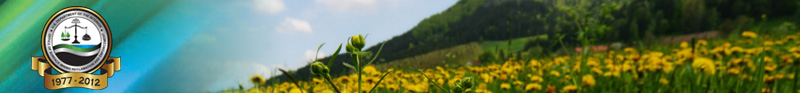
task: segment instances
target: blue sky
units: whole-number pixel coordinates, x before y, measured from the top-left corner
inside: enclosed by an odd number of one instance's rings
[[[253,33],[217,33],[220,34],[231,34],[227,36],[219,36],[218,42],[220,38],[242,38],[240,39],[228,39],[231,41],[240,42],[244,41],[254,43],[255,46],[264,46],[262,47],[242,47],[256,49],[253,57],[260,57],[272,59],[279,62],[259,62],[268,65],[285,65],[289,68],[295,68],[300,67],[305,64],[308,60],[312,60],[313,52],[320,43],[328,43],[321,51],[324,55],[320,56],[330,55],[339,43],[345,43],[348,36],[359,34],[369,34],[367,43],[368,47],[389,39],[395,36],[403,33],[414,27],[417,23],[431,15],[441,12],[456,2],[456,0],[284,0],[267,0],[265,1],[283,2],[285,7],[281,8],[277,7],[267,7],[271,9],[273,8],[284,9],[277,12],[273,11],[262,11],[270,9],[259,9],[262,4],[254,3],[253,15],[232,15],[238,18],[244,18],[240,25],[242,30],[251,31]],[[258,21],[244,21],[251,18]],[[241,3],[246,3],[249,1],[244,1]]]
[[[267,50],[271,52],[277,52],[286,55],[276,59],[288,61],[289,62],[303,62],[312,59],[313,54],[306,54],[310,51],[314,51],[317,45],[324,42],[328,44],[321,52],[330,55],[338,43],[345,43],[347,37],[352,35],[361,34],[369,34],[368,41],[368,46],[372,45],[408,31],[420,21],[427,17],[440,12],[444,10],[457,1],[455,0],[286,0],[284,2],[286,7],[277,9],[284,9],[279,12],[271,11],[258,11],[261,10],[271,10],[256,6],[256,15],[268,16],[263,22],[247,23],[254,27],[246,30],[264,31],[262,35],[265,34],[270,37],[269,41],[269,47],[275,47]],[[289,67],[296,67],[302,65],[288,64]],[[268,1],[283,1],[281,0],[265,0]]]
[[[293,69],[301,67],[314,58],[314,52],[319,44],[327,43],[320,51],[320,57],[331,55],[339,43],[345,43],[348,36],[360,34],[369,34],[367,41],[367,47],[375,45],[379,42],[384,41],[409,30],[422,20],[430,16],[445,10],[458,1],[456,0],[254,0],[244,0],[231,3],[232,9],[222,9],[224,10],[237,10],[230,15],[233,29],[226,26],[218,26],[221,28],[211,28],[218,31],[199,32],[196,36],[196,43],[217,43],[218,47],[234,48],[236,51],[220,52],[225,55],[236,55],[227,57],[226,61],[233,62],[240,62],[236,64],[250,65],[240,71],[232,70],[228,77],[240,77],[238,78],[221,78],[217,81],[222,84],[239,80],[247,84],[246,78],[254,74],[270,75],[274,67]]]
[[[183,50],[176,51],[174,60],[185,61],[191,61],[195,63],[206,63],[205,65],[186,69],[194,69],[211,68],[222,65],[218,68],[230,68],[223,71],[217,71],[222,78],[207,78],[214,81],[208,84],[207,88],[213,90],[235,87],[237,82],[244,83],[246,87],[253,86],[247,83],[247,77],[256,74],[267,76],[272,75],[274,68],[295,69],[306,65],[314,56],[314,52],[319,44],[327,43],[320,51],[320,57],[331,55],[339,43],[345,43],[348,36],[360,34],[369,34],[367,41],[367,47],[372,46],[408,31],[425,18],[445,10],[458,1],[456,0],[237,0],[230,2],[218,2],[214,4],[222,7],[221,11],[212,12],[211,16],[221,12],[225,16],[212,16],[213,22],[204,30],[197,33],[184,45]],[[203,58],[183,57],[180,56],[199,56]],[[221,62],[226,64],[217,64]]]

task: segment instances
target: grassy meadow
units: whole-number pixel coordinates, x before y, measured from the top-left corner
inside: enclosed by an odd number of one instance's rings
[[[718,38],[714,39],[686,41],[674,44],[653,45],[642,48],[629,47],[619,50],[574,53],[569,55],[553,57],[533,57],[527,56],[509,57],[497,62],[485,62],[479,65],[473,65],[445,64],[427,69],[396,69],[386,66],[384,71],[369,65],[363,66],[360,81],[357,73],[336,77],[331,77],[329,82],[322,76],[306,81],[270,83],[263,81],[261,76],[255,76],[251,78],[252,83],[259,85],[248,89],[230,89],[221,92],[256,92],[279,93],[333,93],[339,91],[344,93],[363,92],[376,92],[383,93],[406,92],[439,93],[454,92],[487,93],[560,92],[620,92],[625,93],[638,92],[678,93],[717,92],[745,92],[750,93],[754,92],[785,93],[800,92],[797,77],[800,70],[796,62],[800,56],[800,41],[796,40],[800,33],[769,35],[763,35],[750,31],[744,31],[735,38]],[[360,91],[358,84],[361,80]],[[334,89],[331,85],[335,86],[339,89]]]

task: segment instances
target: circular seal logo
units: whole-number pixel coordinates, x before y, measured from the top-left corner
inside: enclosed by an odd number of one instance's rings
[[[85,73],[91,73],[99,69],[106,61],[110,51],[112,38],[107,24],[103,18],[94,11],[84,7],[68,7],[57,12],[49,19],[44,29],[41,40],[44,56],[50,65],[58,71],[62,73],[78,72]]]

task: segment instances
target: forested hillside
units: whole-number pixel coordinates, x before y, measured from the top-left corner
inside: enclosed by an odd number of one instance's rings
[[[725,35],[729,33],[738,33],[742,29],[753,29],[755,23],[762,21],[768,16],[772,18],[783,18],[793,25],[796,21],[799,0],[461,0],[448,9],[423,20],[416,26],[407,32],[387,40],[376,64],[423,54],[432,51],[477,41],[506,40],[514,38],[538,35],[546,35],[548,39],[543,42],[534,42],[549,48],[547,50],[558,50],[565,47],[606,44],[612,42],[622,42],[629,44],[641,41],[649,41],[662,37],[716,30]],[[349,54],[340,54],[335,60],[331,70],[333,76],[347,74],[348,70],[340,62],[350,62]],[[294,71],[294,76],[302,80],[308,80],[311,75],[307,66]],[[781,33],[797,29],[795,28],[773,31],[766,33]],[[377,51],[381,44],[367,48],[367,51]],[[332,58],[322,58],[319,62],[326,62]],[[285,76],[276,76],[282,80],[287,80]],[[333,43],[325,47],[335,47]]]

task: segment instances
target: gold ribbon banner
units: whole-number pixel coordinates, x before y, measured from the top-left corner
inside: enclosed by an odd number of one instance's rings
[[[106,63],[101,67],[102,71],[101,75],[95,75],[88,73],[82,73],[78,72],[72,73],[64,73],[56,75],[50,74],[50,67],[51,67],[43,57],[32,57],[32,70],[38,71],[39,75],[44,77],[44,83],[45,88],[53,90],[58,89],[72,87],[80,87],[97,90],[107,88],[107,78],[113,76],[115,71],[120,71],[120,57],[109,57]]]

